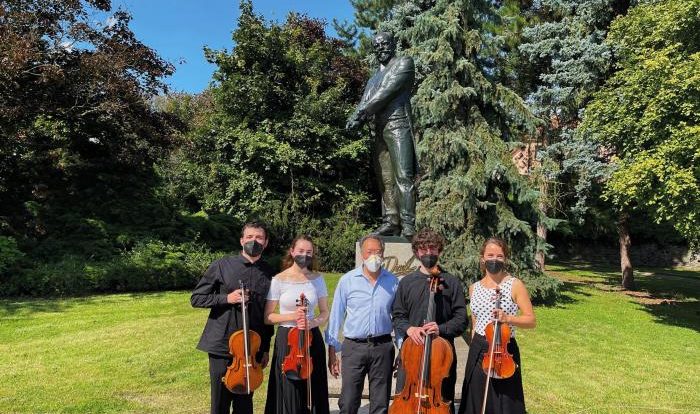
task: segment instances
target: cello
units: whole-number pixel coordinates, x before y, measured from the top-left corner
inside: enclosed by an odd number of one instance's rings
[[[408,413],[423,414],[450,414],[450,403],[442,400],[442,381],[448,376],[453,360],[453,348],[449,341],[436,335],[427,335],[422,346],[411,340],[405,340],[401,349],[401,361],[403,365],[406,379],[402,391],[394,396],[393,402],[389,408],[389,414],[404,414]],[[439,269],[436,265],[430,272],[429,286],[430,292],[427,315],[424,323],[434,322],[435,304],[435,295],[440,286]]]
[[[311,380],[311,374],[313,370],[313,365],[310,353],[310,348],[312,340],[308,321],[309,309],[309,302],[302,291],[296,303],[297,307],[305,307],[305,313],[304,317],[306,321],[305,329],[300,329],[296,327],[291,328],[288,333],[288,353],[285,357],[282,363],[282,373],[288,378],[292,380],[306,380],[306,405],[310,413],[312,409]]]
[[[515,372],[517,366],[511,354],[506,350],[511,337],[511,330],[509,325],[495,319],[489,322],[485,328],[485,334],[489,347],[482,360],[482,368],[487,378],[485,387],[481,413],[485,414],[487,400],[489,383],[491,378],[498,379],[510,378]],[[502,294],[499,288],[496,288],[496,295],[495,310],[501,310],[501,300]]]
[[[229,339],[229,351],[233,358],[222,380],[227,389],[236,394],[250,394],[262,384],[263,376],[262,367],[255,359],[254,355],[257,354],[261,344],[261,339],[258,333],[249,329],[247,324],[246,287],[242,280],[240,282],[241,296],[241,312],[243,320],[243,329],[233,333]]]

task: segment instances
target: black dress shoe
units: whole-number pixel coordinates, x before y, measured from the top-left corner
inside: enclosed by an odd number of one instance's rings
[[[403,225],[401,232],[401,235],[410,241],[415,234],[416,233],[415,229],[413,225]]]
[[[387,223],[383,223],[379,228],[371,234],[377,235],[390,236],[399,236],[401,229],[398,224]]]

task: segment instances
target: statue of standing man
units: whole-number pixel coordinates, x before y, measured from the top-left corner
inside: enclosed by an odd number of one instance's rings
[[[364,122],[369,122],[374,134],[373,155],[373,164],[377,177],[382,200],[382,224],[373,234],[392,236],[402,235],[410,240],[415,233],[415,219],[416,197],[415,178],[417,167],[414,139],[412,129],[410,100],[415,78],[415,72],[413,58],[405,56],[396,56],[396,46],[394,38],[390,33],[380,32],[373,38],[373,49],[381,67],[368,81],[361,100],[356,110],[347,122],[346,128],[351,129],[359,128]]]

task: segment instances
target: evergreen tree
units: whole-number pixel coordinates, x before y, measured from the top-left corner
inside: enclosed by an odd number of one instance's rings
[[[540,187],[540,204],[544,212],[554,215],[558,211],[566,220],[575,225],[583,223],[584,218],[604,221],[604,227],[609,227],[614,219],[607,203],[599,201],[601,187],[599,183],[605,180],[610,173],[607,160],[597,143],[588,141],[573,133],[580,122],[580,113],[592,95],[611,73],[612,51],[604,41],[610,24],[617,15],[625,12],[629,6],[629,0],[542,0],[534,4],[530,10],[538,22],[523,29],[524,43],[518,48],[526,55],[533,72],[539,73],[539,79],[531,85],[532,92],[526,97],[535,114],[547,121],[536,136],[539,148],[538,165],[533,174]],[[537,232],[546,240],[546,229],[539,227]],[[544,265],[544,255],[540,254],[538,260]]]
[[[557,286],[537,270],[533,259],[539,242],[532,228],[538,220],[551,224],[537,209],[538,193],[527,179],[521,176],[511,159],[511,151],[525,132],[533,133],[538,122],[518,95],[497,80],[495,38],[490,36],[486,26],[496,19],[496,9],[490,1],[439,0],[434,3],[419,0],[403,2],[392,10],[392,19],[382,25],[382,29],[396,33],[405,54],[415,58],[417,77],[417,87],[413,99],[414,123],[418,139],[418,152],[422,173],[419,189],[418,218],[420,226],[430,226],[444,235],[449,243],[445,252],[445,261],[448,268],[465,280],[472,280],[479,275],[478,260],[480,247],[485,238],[494,235],[505,237],[512,248],[512,271],[529,282],[533,296],[540,300],[550,299]]]

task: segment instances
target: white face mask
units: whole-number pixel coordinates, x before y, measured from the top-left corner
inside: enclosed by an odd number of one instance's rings
[[[381,256],[377,255],[371,255],[363,262],[365,267],[371,272],[373,272],[373,273],[377,271],[382,267],[383,259]]]

